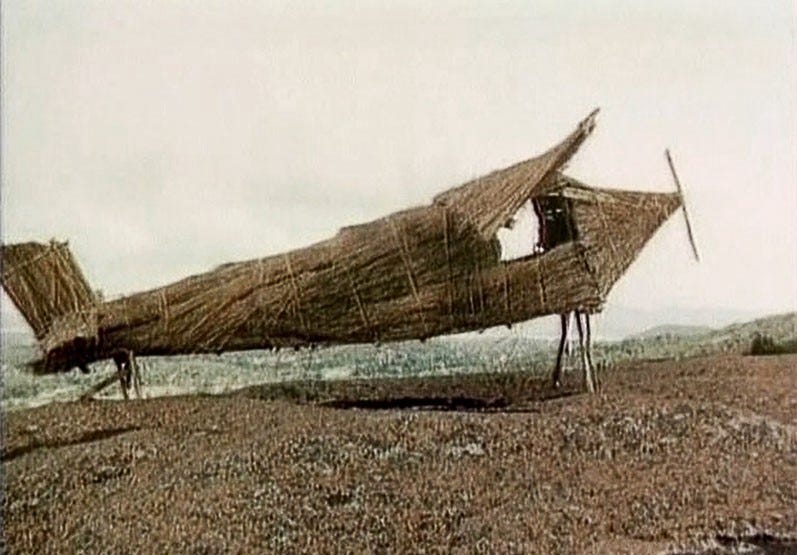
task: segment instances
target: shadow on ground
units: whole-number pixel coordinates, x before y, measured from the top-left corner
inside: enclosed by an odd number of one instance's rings
[[[22,446],[4,451],[0,459],[4,462],[10,461],[18,457],[42,448],[46,449],[50,449],[74,445],[89,443],[113,437],[130,432],[140,430],[138,426],[131,426],[118,428],[94,430],[87,432],[75,438],[64,440],[34,440],[27,444]]]
[[[480,412],[527,412],[533,405],[581,394],[578,378],[574,376],[560,388],[553,388],[549,379],[522,373],[508,374],[481,374],[435,377],[383,378],[365,380],[329,381],[323,382],[301,381],[253,386],[237,391],[233,395],[268,401],[279,400],[343,410],[414,410]]]
[[[319,406],[330,408],[346,410],[354,409],[363,410],[416,410],[470,412],[536,412],[528,406],[528,402],[541,402],[564,398],[576,395],[577,391],[559,391],[553,390],[546,395],[538,395],[532,398],[526,397],[519,403],[505,397],[488,398],[467,396],[446,397],[442,396],[406,396],[363,399],[351,398],[342,398],[319,402]]]

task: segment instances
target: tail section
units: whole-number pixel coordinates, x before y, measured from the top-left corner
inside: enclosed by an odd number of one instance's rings
[[[13,302],[31,326],[45,353],[78,336],[93,335],[96,327],[92,325],[97,299],[74,259],[66,243],[52,241],[48,244],[32,242],[1,246],[0,250],[1,264],[0,281]]]

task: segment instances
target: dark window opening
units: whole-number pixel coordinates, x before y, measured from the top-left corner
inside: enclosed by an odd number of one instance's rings
[[[539,229],[537,247],[539,252],[546,252],[558,246],[578,239],[578,233],[572,213],[572,201],[564,196],[545,196],[532,199],[532,204],[539,223]]]

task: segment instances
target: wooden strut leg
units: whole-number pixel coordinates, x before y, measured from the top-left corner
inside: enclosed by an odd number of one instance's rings
[[[136,360],[133,352],[131,350],[130,357],[130,361],[131,367],[133,388],[136,398],[141,399],[141,380],[140,369],[137,360]]]
[[[562,369],[562,361],[568,334],[569,314],[565,313],[560,315],[561,329],[561,334],[556,363],[552,376],[553,386],[557,388],[561,387]]]
[[[141,398],[140,385],[140,378],[138,370],[138,366],[133,352],[126,349],[124,349],[113,355],[113,359],[117,367],[117,374],[124,399],[128,401],[131,387],[133,388],[137,398]]]
[[[579,345],[581,354],[582,364],[584,372],[584,383],[585,387],[589,393],[595,393],[595,385],[590,358],[587,354],[587,348],[585,344],[585,339],[587,323],[587,315],[578,311],[576,313],[576,320],[579,336]]]
[[[592,374],[593,384],[596,390],[600,389],[600,383],[597,369],[593,362],[592,355],[592,345],[591,322],[591,317],[589,313],[584,313],[586,328],[586,352],[587,360],[591,369]]]
[[[118,357],[114,355],[114,361],[117,366],[117,374],[119,381],[121,391],[124,399],[128,401],[129,397],[128,391],[129,391],[131,384],[131,379],[130,356],[129,352],[126,351]]]
[[[90,400],[93,396],[114,383],[118,381],[125,401],[129,399],[129,391],[132,386],[137,398],[141,398],[141,383],[139,370],[133,352],[128,350],[123,350],[114,354],[112,357],[117,369],[114,374],[105,378],[93,386],[80,397],[80,400]]]
[[[568,322],[567,329],[568,331],[566,339],[566,345],[565,352],[568,359],[573,356],[573,336],[572,338],[573,321],[576,316],[575,310],[567,314],[567,318]]]

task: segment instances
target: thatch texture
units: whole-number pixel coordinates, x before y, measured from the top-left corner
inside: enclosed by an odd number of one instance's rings
[[[583,184],[579,189],[565,188],[563,194],[578,195],[573,203],[574,215],[580,229],[580,241],[586,250],[591,272],[597,276],[600,296],[605,299],[612,287],[637,257],[639,253],[658,228],[681,204],[681,197],[675,193],[652,193],[603,189],[588,190]],[[567,178],[571,185],[575,181]]]
[[[130,349],[140,356],[310,345],[418,339],[528,320],[537,316],[577,309],[598,312],[611,288],[655,230],[679,204],[679,196],[591,189],[557,173],[594,127],[593,114],[561,143],[541,156],[439,195],[432,205],[403,211],[366,224],[344,228],[334,238],[303,249],[261,259],[226,265],[168,286],[100,304],[94,303],[84,279],[72,311],[54,310],[48,323],[35,320],[46,354],[41,371],[58,371],[106,357],[121,349]],[[579,238],[542,254],[502,263],[496,232],[531,196],[562,195],[570,198]],[[26,318],[51,301],[49,291],[27,279],[22,306]],[[19,292],[18,283],[8,281],[29,258],[15,255],[14,247],[4,247],[4,286]]]
[[[447,191],[435,197],[434,202],[447,207],[458,214],[469,223],[485,238],[491,237],[533,196],[546,186],[563,167],[593,131],[598,110],[595,110],[579,124],[575,131],[563,141],[542,155],[494,172]]]
[[[55,332],[53,324],[56,319],[69,315],[72,320],[79,319],[82,311],[90,311],[96,305],[96,299],[80,269],[76,263],[66,243],[53,241],[48,244],[42,244],[33,242],[11,245],[3,245],[2,250],[2,274],[0,278],[7,293],[31,326],[37,338],[41,341],[49,332]]]

